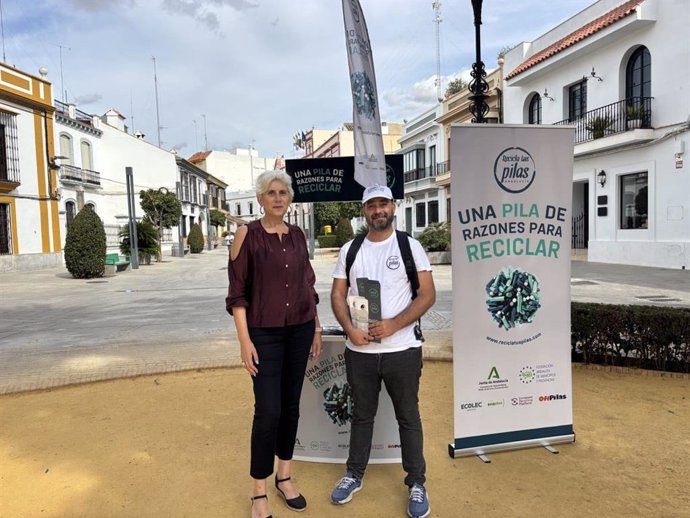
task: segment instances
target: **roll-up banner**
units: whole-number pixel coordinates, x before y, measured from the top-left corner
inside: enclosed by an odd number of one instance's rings
[[[324,335],[322,351],[318,358],[309,360],[305,376],[300,405],[300,417],[294,453],[294,460],[328,463],[345,463],[349,452],[350,432],[350,425],[352,414],[352,398],[347,380],[344,354],[345,348],[345,337]],[[384,384],[382,384],[373,435],[370,457],[370,463],[397,463],[401,461],[401,454],[398,428],[393,406]]]
[[[574,128],[570,127],[522,125],[463,124],[451,127],[453,303],[454,441],[449,446],[450,456],[481,455],[495,451],[573,442],[572,389],[570,347],[570,274],[572,179]]]

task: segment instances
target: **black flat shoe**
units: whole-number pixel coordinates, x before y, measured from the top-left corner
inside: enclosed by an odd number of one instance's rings
[[[254,501],[260,499],[267,499],[267,495],[265,494],[261,495],[258,495],[250,498],[251,501],[253,506]],[[273,518],[272,515],[268,515],[270,516],[264,517],[267,518]]]
[[[284,500],[286,505],[289,509],[297,512],[301,512],[305,510],[307,506],[306,500],[300,493],[297,497],[290,499],[287,498],[284,493],[279,487],[279,483],[287,481],[291,479],[291,476],[284,479],[278,479],[277,474],[275,477],[275,486],[279,494]]]

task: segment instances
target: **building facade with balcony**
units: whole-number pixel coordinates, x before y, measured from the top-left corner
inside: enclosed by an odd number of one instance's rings
[[[103,221],[106,232],[108,252],[119,252],[119,231],[129,220],[126,192],[126,167],[132,167],[135,200],[139,201],[139,191],[150,189],[166,189],[171,192],[175,192],[178,176],[174,153],[160,148],[146,141],[143,134],[131,134],[125,123],[126,119],[120,112],[114,109],[109,110],[102,116],[90,115],[71,105],[56,102],[55,131],[60,188],[60,220],[63,244],[67,229],[78,212],[86,205],[90,205]],[[177,229],[164,229],[162,245],[166,246],[177,242]],[[144,215],[141,206],[137,204],[135,214],[139,221]]]
[[[437,186],[436,177],[447,173],[447,166],[445,144],[443,137],[443,126],[435,121],[442,114],[443,106],[440,102],[434,107],[409,121],[404,126],[399,142],[401,149],[397,152],[403,155],[405,197],[398,209],[398,225],[410,235],[417,236],[430,224],[447,221],[447,203],[449,186]]]
[[[505,122],[521,124],[567,124],[575,127],[573,183],[573,247],[585,250],[590,261],[677,268],[690,266],[690,168],[687,163],[690,121],[690,12],[686,0],[599,0],[534,41],[520,44],[505,55]]]
[[[60,217],[62,241],[63,248],[68,229],[79,210],[88,205],[98,212],[102,185],[100,172],[95,169],[99,156],[102,137],[101,120],[98,116],[88,114],[76,108],[75,104],[66,104],[55,100],[55,124],[57,155],[55,162],[59,167],[58,171],[60,200]]]
[[[181,202],[182,212],[179,234],[183,241],[183,245],[186,246],[188,234],[194,224],[199,224],[204,235],[208,237],[208,203],[209,199],[208,192],[208,186],[209,174],[205,171],[182,157],[176,157],[176,163],[178,171],[178,198]]]
[[[42,69],[40,78],[0,62],[0,272],[36,269],[60,265],[62,261],[61,229],[59,222],[58,187],[54,156],[54,110],[52,100],[52,87],[46,76],[47,72]]]

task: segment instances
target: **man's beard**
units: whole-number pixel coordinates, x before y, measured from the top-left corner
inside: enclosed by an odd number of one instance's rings
[[[377,231],[382,231],[386,230],[391,227],[394,218],[394,214],[388,215],[384,213],[384,218],[375,218],[367,219],[367,223],[371,229],[372,228]]]

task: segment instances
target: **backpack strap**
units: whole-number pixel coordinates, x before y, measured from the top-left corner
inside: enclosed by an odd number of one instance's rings
[[[359,234],[354,238],[346,256],[346,277],[348,289],[350,286],[350,278],[349,276],[352,265],[361,246],[367,234]]]
[[[405,268],[407,276],[411,286],[412,296],[410,297],[414,300],[417,296],[417,292],[420,285],[417,271],[410,245],[408,233],[396,229],[396,235],[402,258]]]

